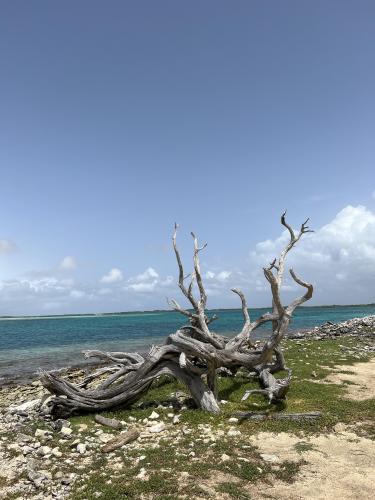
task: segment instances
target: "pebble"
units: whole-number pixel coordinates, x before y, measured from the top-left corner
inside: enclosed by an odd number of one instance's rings
[[[64,436],[70,436],[72,433],[73,432],[71,428],[67,427],[62,427],[60,431],[60,433]]]
[[[50,447],[46,446],[41,446],[38,450],[38,454],[44,456],[51,454],[52,450]]]
[[[79,454],[85,454],[86,452],[86,444],[82,443],[79,443],[77,446],[77,450]]]
[[[242,433],[239,430],[232,428],[231,427],[227,433],[227,436],[232,437],[240,435]]]
[[[153,411],[149,417],[147,418],[155,420],[159,418],[160,416],[157,412]]]
[[[265,462],[274,463],[280,462],[280,460],[278,456],[270,454],[260,454],[261,457]]]
[[[164,423],[162,422],[159,423],[149,428],[149,431],[153,433],[158,433],[163,431],[166,430],[166,427]]]
[[[51,432],[47,430],[43,429],[36,429],[35,433],[35,437],[39,437],[43,439],[45,439],[50,436],[51,436]]]
[[[59,458],[62,456],[62,452],[60,451],[58,447],[56,447],[51,450],[51,454],[56,457]]]
[[[144,480],[148,480],[148,478],[147,473],[145,468],[141,468],[140,471],[136,477],[137,479]]]

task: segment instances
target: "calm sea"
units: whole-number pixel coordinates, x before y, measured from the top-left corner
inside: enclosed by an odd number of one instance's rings
[[[18,319],[0,321],[0,383],[8,378],[36,372],[40,368],[50,370],[79,364],[83,362],[81,351],[91,349],[110,351],[132,351],[136,350],[145,351],[153,344],[162,343],[165,337],[184,324],[182,315],[172,312],[144,312],[140,313],[127,313],[115,315]],[[357,306],[304,307],[297,310],[292,323],[292,330],[305,329],[320,325],[326,321],[338,322],[351,318],[375,314],[375,305]],[[218,310],[213,312],[220,317],[212,326],[215,331],[230,336],[240,330],[242,325],[242,315],[240,310]],[[252,319],[267,311],[267,309],[255,309],[250,311]],[[270,331],[266,328],[257,330],[257,338],[263,338]]]

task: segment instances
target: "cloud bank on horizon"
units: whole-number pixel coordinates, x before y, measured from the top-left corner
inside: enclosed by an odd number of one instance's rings
[[[162,277],[151,265],[143,272],[134,276],[127,270],[113,267],[103,276],[98,276],[95,281],[79,281],[75,275],[79,267],[74,256],[65,256],[56,268],[46,271],[33,271],[23,277],[0,281],[0,315],[51,314],[140,310],[167,308],[166,297],[181,299],[177,285],[177,270],[171,267],[171,274]],[[288,264],[304,279],[313,283],[315,290],[313,304],[371,303],[375,301],[375,213],[363,205],[354,206],[348,205],[336,214],[333,220],[304,237],[289,255]],[[247,262],[239,263],[237,269],[220,269],[206,262],[203,269],[210,307],[237,307],[238,303],[229,290],[233,287],[241,287],[247,296],[250,307],[268,306],[270,299],[270,293],[261,268],[271,262],[288,240],[288,234],[285,229],[277,238],[258,242],[249,252]],[[288,301],[300,292],[297,285],[286,277],[283,288],[284,300]],[[15,244],[0,239],[0,254],[14,252]]]

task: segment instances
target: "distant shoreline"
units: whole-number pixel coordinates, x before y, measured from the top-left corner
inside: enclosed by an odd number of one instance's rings
[[[176,313],[176,311],[169,309],[157,309],[153,310],[123,311],[118,312],[100,313],[81,313],[71,314],[49,315],[42,315],[14,316],[8,315],[0,316],[0,321],[47,319],[57,319],[80,318],[89,318],[130,315],[140,315],[145,314],[149,315],[161,313]],[[336,304],[324,305],[302,306],[298,309],[330,308],[361,307],[374,307],[375,303],[369,303],[367,304]],[[233,311],[240,310],[240,308],[215,308],[213,309],[208,309],[207,312],[228,311]],[[269,309],[270,305],[262,307],[249,307],[250,310]]]

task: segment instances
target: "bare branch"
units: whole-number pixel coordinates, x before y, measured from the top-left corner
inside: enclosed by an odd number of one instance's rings
[[[195,279],[196,279],[200,294],[200,302],[202,307],[205,308],[207,300],[207,296],[204,287],[200,267],[199,252],[206,248],[207,244],[205,244],[201,247],[199,247],[197,238],[193,232],[191,232],[194,242],[194,261]]]
[[[287,210],[285,210],[281,216],[281,224],[285,227],[286,227],[290,234],[290,240],[292,241],[296,239],[294,231],[290,225],[286,222],[286,216]]]
[[[167,303],[176,311],[190,318],[194,317],[193,316],[193,313],[183,308],[179,305],[175,299],[167,299]]]
[[[307,289],[306,293],[302,296],[296,299],[286,308],[286,312],[290,315],[292,314],[297,307],[311,298],[313,294],[313,285],[308,283],[304,281],[296,275],[292,268],[289,271],[294,281],[301,286]]]
[[[240,289],[232,288],[231,291],[238,295],[241,299],[242,311],[245,323],[243,329],[243,330],[247,330],[250,325],[250,316],[249,316],[247,304],[246,299],[243,293]]]
[[[272,271],[267,268],[264,268],[263,270],[266,278],[269,282],[271,286],[271,289],[273,300],[276,310],[280,317],[281,317],[284,312],[284,309],[281,302],[280,295],[280,286],[277,279],[272,272]]]
[[[192,283],[187,290],[184,284],[184,279],[185,279],[183,266],[179,251],[178,249],[176,240],[177,236],[178,225],[179,224],[175,223],[173,237],[172,236],[173,246],[174,250],[179,269],[179,278],[178,283],[180,288],[182,292],[192,305],[194,309],[198,309],[198,305],[192,293]]]

